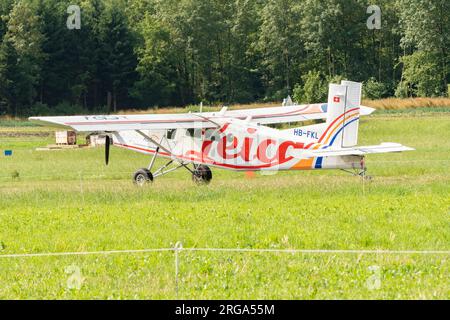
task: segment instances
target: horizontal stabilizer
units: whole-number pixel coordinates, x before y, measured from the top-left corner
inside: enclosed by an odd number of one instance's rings
[[[349,148],[327,149],[309,150],[303,155],[311,157],[321,157],[338,156],[361,155],[381,153],[401,152],[406,151],[411,151],[416,149],[408,147],[395,143],[381,143],[383,144],[372,146],[360,146]]]
[[[377,110],[374,108],[364,106],[360,106],[360,115],[369,115],[373,113],[373,112]]]

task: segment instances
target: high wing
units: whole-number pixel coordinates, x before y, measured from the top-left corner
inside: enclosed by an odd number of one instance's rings
[[[72,116],[50,117],[31,117],[29,120],[36,123],[46,125],[51,125],[61,127],[69,127],[80,132],[93,132],[97,131],[102,132],[125,131],[130,130],[156,130],[167,129],[190,128],[203,128],[216,127],[216,125],[204,118],[204,116],[197,116],[194,114],[152,114],[148,115],[119,115],[97,116]]]
[[[304,156],[313,157],[343,156],[356,155],[361,155],[381,153],[401,152],[406,151],[411,151],[416,149],[408,147],[402,145],[397,143],[383,143],[379,145],[369,146],[362,146],[347,148],[332,149],[328,149],[308,150],[303,153]]]
[[[299,105],[276,107],[248,109],[235,110],[215,112],[168,114],[123,115],[93,116],[71,116],[49,117],[30,117],[29,120],[33,122],[46,125],[50,124],[54,126],[69,127],[79,132],[141,130],[152,130],[186,128],[207,128],[216,127],[214,119],[224,119],[228,118],[241,119],[250,119],[251,123],[258,124],[270,124],[296,122],[320,119],[325,119],[327,114],[327,104],[311,104],[309,105]],[[366,115],[371,114],[375,109],[367,107],[361,106],[361,114]]]

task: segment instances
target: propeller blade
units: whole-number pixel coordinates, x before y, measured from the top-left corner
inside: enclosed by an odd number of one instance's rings
[[[111,140],[110,136],[107,135],[105,138],[105,162],[107,166],[109,164],[109,160],[110,150]]]

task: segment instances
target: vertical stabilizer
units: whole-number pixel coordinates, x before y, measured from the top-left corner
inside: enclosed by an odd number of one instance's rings
[[[330,84],[329,89],[328,103],[327,126],[326,136],[323,142],[335,148],[351,147],[357,145],[358,127],[362,84],[348,81],[342,81],[341,85],[335,84]]]
[[[362,90],[362,84],[360,83],[348,81],[342,81],[341,84],[347,86],[347,96],[346,111],[356,110],[349,113],[346,117],[343,132],[342,143],[342,147],[352,147],[357,145],[358,138],[359,120]],[[350,115],[354,115],[357,110],[357,116],[351,118]]]

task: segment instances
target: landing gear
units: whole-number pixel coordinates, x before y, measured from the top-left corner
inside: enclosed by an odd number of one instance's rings
[[[349,171],[351,170],[341,169],[341,170],[354,176],[358,176],[362,178],[362,180],[369,181],[370,181],[374,178],[373,177],[366,174],[367,170],[366,168],[365,168],[361,170]]]
[[[153,169],[157,157],[158,157],[161,149],[168,154],[172,154],[170,148],[163,147],[162,142],[165,136],[162,137],[159,143],[144,133],[139,130],[135,131],[152,143],[157,146],[147,169],[144,168],[137,171],[133,176],[134,183],[139,186],[143,186],[151,182],[156,178],[167,174],[180,168],[184,168],[192,174],[192,180],[198,184],[208,184],[212,178],[212,173],[209,167],[205,165],[198,165],[193,162],[193,169],[189,168],[188,164],[177,158],[173,157],[165,164],[155,171]]]
[[[360,172],[359,175],[359,177],[360,175],[362,179],[366,181],[370,181],[374,178],[371,176],[366,174],[367,170],[366,168]]]
[[[167,174],[176,170],[180,168],[184,168],[190,172],[192,176],[192,180],[198,185],[208,184],[212,178],[212,174],[211,170],[208,166],[204,165],[199,165],[193,164],[194,168],[192,170],[187,164],[173,159],[169,161],[158,169],[152,173],[151,169],[152,170],[154,166],[156,157],[159,151],[159,148],[157,148],[155,153],[148,168],[143,168],[138,170],[133,176],[133,182],[138,186],[142,187],[152,182],[156,178]]]
[[[136,185],[142,187],[149,183],[153,182],[153,178],[154,179],[152,174],[148,169],[142,168],[135,172],[133,176],[133,180]]]
[[[204,165],[200,165],[196,166],[194,164],[194,170],[192,174],[192,180],[198,185],[200,185],[209,184],[212,179],[212,172],[210,168],[208,166]]]
[[[372,176],[367,175],[367,168],[365,164],[365,158],[361,156],[360,165],[361,166],[353,168],[353,171],[348,170],[344,169],[340,169],[343,171],[349,173],[354,176],[358,176],[362,178],[363,181],[370,181],[373,179]]]

